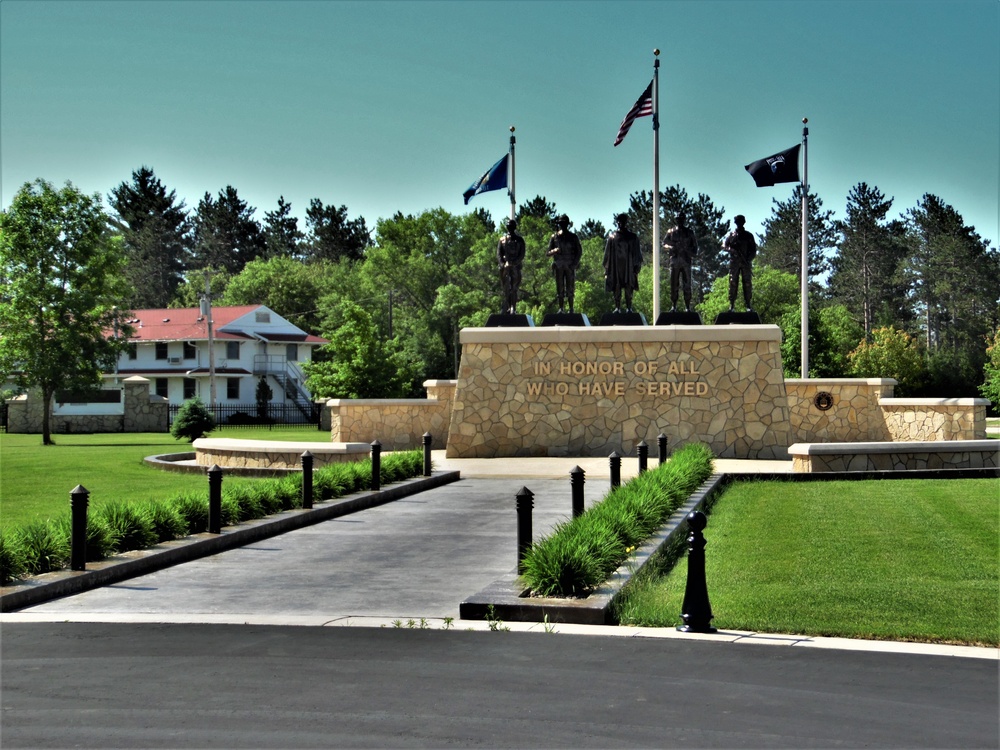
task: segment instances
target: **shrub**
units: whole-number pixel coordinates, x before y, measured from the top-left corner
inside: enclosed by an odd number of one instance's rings
[[[197,491],[179,495],[174,501],[174,505],[185,523],[187,534],[195,534],[205,532],[208,527],[208,502],[207,493]]]
[[[17,529],[5,529],[0,529],[0,584],[6,584],[24,575],[27,571],[27,559],[21,531]]]
[[[37,520],[22,527],[22,538],[25,554],[25,569],[28,574],[35,575],[64,567],[70,560],[70,539],[64,528],[48,520]]]
[[[118,501],[111,501],[100,506],[91,515],[99,524],[104,523],[114,539],[116,549],[121,552],[139,549],[154,545],[158,542],[152,519],[143,504]],[[90,545],[88,539],[88,557],[90,552]]]
[[[103,559],[112,555],[119,550],[119,538],[115,530],[96,512],[89,512],[87,518],[86,541],[86,561],[94,561]],[[51,522],[58,526],[61,534],[65,535],[71,551],[72,543],[72,515],[67,515]]]
[[[254,488],[257,483],[236,483],[228,485],[223,488],[222,502],[223,508],[232,503],[235,507],[235,516],[234,523],[262,517],[265,513],[257,493]],[[224,509],[223,518],[227,517]]]
[[[302,478],[301,474],[291,474],[277,481],[275,485],[276,492],[276,496],[280,501],[282,510],[297,508],[302,506]],[[316,495],[316,490],[314,485],[313,491],[314,499]]]
[[[145,504],[145,509],[151,521],[153,532],[156,538],[156,543],[173,540],[185,536],[187,532],[187,523],[174,503],[150,500]]]
[[[210,433],[215,426],[215,420],[202,401],[197,397],[184,402],[178,411],[171,429],[171,435],[176,439],[184,439],[192,442]]]
[[[637,477],[625,485],[610,492],[606,498],[579,517],[558,526],[552,535],[532,545],[524,557],[522,578],[533,591],[544,596],[580,596],[604,582],[626,558],[628,548],[636,546],[649,537],[692,492],[712,473],[712,454],[705,444],[691,444],[676,452],[669,462]]]

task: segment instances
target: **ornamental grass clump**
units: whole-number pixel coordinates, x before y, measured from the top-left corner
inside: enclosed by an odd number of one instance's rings
[[[157,543],[176,539],[187,535],[187,525],[175,504],[150,499],[144,505],[151,522]]]
[[[37,520],[22,527],[22,539],[25,555],[25,568],[28,575],[36,575],[58,569],[68,564],[70,557],[70,539],[65,530],[56,523],[49,520]]]
[[[207,492],[201,491],[192,491],[180,495],[175,498],[173,503],[185,523],[187,535],[202,533],[208,530],[208,501]]]
[[[99,506],[93,513],[88,514],[88,527],[93,519],[97,524],[106,526],[112,538],[112,543],[104,550],[98,552],[97,545],[92,545],[88,528],[88,540],[87,544],[88,558],[93,554],[100,554],[99,559],[113,553],[140,549],[154,545],[158,542],[152,519],[146,507],[136,503],[112,501]]]
[[[542,596],[584,596],[606,581],[626,558],[629,552],[643,542],[711,475],[713,456],[704,444],[691,444],[677,451],[668,463],[646,472],[612,491],[599,503],[580,516],[557,526],[553,533],[530,547],[522,563],[522,579],[534,594]]]
[[[3,528],[0,532],[0,583],[5,584],[12,580],[23,576],[27,571],[27,557],[21,530],[16,528],[11,529]]]

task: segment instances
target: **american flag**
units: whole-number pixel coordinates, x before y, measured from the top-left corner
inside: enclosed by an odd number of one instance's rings
[[[619,145],[623,141],[634,121],[638,117],[653,115],[653,103],[652,90],[653,82],[651,82],[626,115],[622,122],[613,146]]]

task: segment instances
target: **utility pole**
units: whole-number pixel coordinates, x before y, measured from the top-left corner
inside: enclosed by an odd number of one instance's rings
[[[211,291],[210,287],[211,271],[206,270],[205,275],[205,293],[201,300],[200,313],[206,318],[208,337],[209,361],[209,384],[210,406],[214,408],[216,404],[215,361],[214,348],[213,325],[211,303]]]

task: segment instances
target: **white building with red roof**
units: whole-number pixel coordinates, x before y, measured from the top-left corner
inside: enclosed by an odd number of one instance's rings
[[[127,321],[133,330],[128,351],[120,356],[116,373],[106,373],[105,378],[125,378],[138,375],[150,379],[154,394],[167,398],[171,404],[180,404],[189,398],[198,397],[207,404],[212,402],[212,380],[215,385],[215,403],[219,405],[254,404],[257,382],[263,377],[273,391],[272,404],[296,405],[307,412],[312,406],[312,398],[305,386],[301,363],[311,361],[315,349],[328,341],[307,333],[262,304],[211,308],[214,363],[209,355],[209,322],[198,308],[135,310]]]

